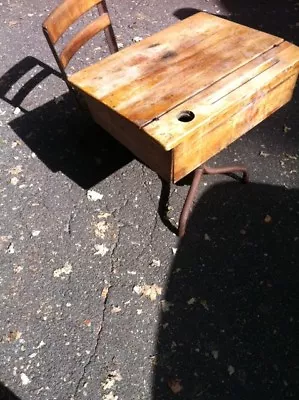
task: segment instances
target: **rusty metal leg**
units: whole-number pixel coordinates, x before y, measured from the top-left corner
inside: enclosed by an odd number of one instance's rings
[[[204,169],[202,168],[197,168],[194,173],[194,176],[189,190],[180,216],[179,223],[178,233],[180,238],[184,236],[187,222],[191,211],[192,204],[197,192],[197,189],[199,185]]]
[[[229,174],[237,172],[242,172],[242,182],[244,183],[248,183],[249,181],[249,176],[247,170],[244,166],[234,166],[218,168],[214,168],[205,166],[203,166],[203,173],[206,174],[210,175],[219,174]]]
[[[188,193],[180,216],[179,223],[178,233],[180,238],[184,237],[187,222],[191,211],[192,204],[196,195],[197,189],[199,185],[201,178],[203,174],[211,175],[218,174],[233,174],[236,172],[242,172],[242,183],[249,183],[249,176],[246,168],[242,166],[233,166],[218,168],[214,168],[208,167],[204,165],[204,166],[196,169],[194,175],[192,183]]]

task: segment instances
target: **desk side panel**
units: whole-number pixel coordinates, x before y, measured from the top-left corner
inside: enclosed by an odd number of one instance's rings
[[[292,97],[298,74],[298,70],[293,70],[291,75],[287,75],[265,94],[264,87],[257,91],[255,98],[235,114],[212,130],[201,136],[196,132],[191,135],[174,149],[174,167],[173,178],[174,182],[179,180],[214,156],[238,138],[251,129],[289,101]]]
[[[172,181],[172,151],[166,151],[157,143],[152,140],[144,131],[137,126],[114,111],[110,109],[103,104],[89,96],[85,95],[85,98],[90,112],[95,122],[97,123],[134,154],[140,160],[154,171],[162,178],[167,181]]]
[[[265,94],[288,76],[295,73],[294,70],[299,69],[299,48],[289,43],[285,42],[279,46],[272,49],[262,56],[256,59],[230,74],[205,90],[182,104],[155,121],[144,127],[148,135],[158,142],[167,150],[173,149],[195,133],[202,136],[224,122],[232,115],[238,112],[256,98],[258,92]],[[185,110],[192,111],[194,118],[187,122],[181,122],[178,117]]]

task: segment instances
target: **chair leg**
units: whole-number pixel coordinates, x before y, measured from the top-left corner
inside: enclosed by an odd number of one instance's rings
[[[104,29],[105,36],[107,41],[110,52],[112,54],[118,51],[118,47],[113,28],[112,29],[112,25],[109,25],[108,27]],[[97,6],[99,14],[100,15],[102,15],[104,13],[108,13],[107,5],[105,0],[102,0]]]
[[[197,191],[201,178],[203,174],[211,175],[218,174],[233,174],[236,172],[242,172],[242,183],[249,183],[249,176],[246,168],[241,166],[235,166],[219,168],[211,168],[206,166],[202,166],[195,170],[193,179],[185,201],[180,215],[179,222],[178,234],[181,239],[184,236],[189,216],[190,216],[192,204],[196,195]],[[238,176],[233,175],[234,178]]]

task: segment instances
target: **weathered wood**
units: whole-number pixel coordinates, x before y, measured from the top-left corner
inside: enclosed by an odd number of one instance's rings
[[[67,74],[65,69],[71,59],[80,48],[97,33],[104,30],[110,51],[114,52],[117,46],[108,11],[106,5],[105,0],[65,0],[57,7],[56,7],[44,22],[43,25],[43,32],[60,71],[62,77],[71,93],[76,96],[75,97],[80,107],[81,103],[76,91],[72,87],[67,78]],[[55,47],[56,43],[63,34],[77,19],[94,6],[97,6],[100,13],[100,17],[86,26],[72,38],[59,55]]]
[[[69,82],[84,93],[94,119],[117,139],[126,146],[139,158],[166,180],[177,181],[216,154],[290,100],[299,70],[299,48],[276,37],[203,13],[199,13],[122,51],[71,76]]]
[[[243,107],[250,102],[254,95],[264,95],[264,88],[270,87],[278,82],[289,74],[294,74],[299,67],[299,49],[295,46],[285,42],[247,65],[231,74],[227,75],[224,79],[211,86],[207,89],[166,114],[158,120],[154,121],[144,128],[147,134],[162,145],[166,150],[170,150],[183,141],[191,134],[196,131],[199,136],[214,128],[231,115],[237,112]],[[177,117],[182,110],[190,110],[194,113],[195,117],[192,121],[186,123],[178,121]]]
[[[111,24],[110,20],[109,15],[106,13],[90,23],[73,37],[68,43],[61,53],[60,55],[60,59],[64,68],[66,67],[71,59],[80,48],[88,41],[99,32],[103,30]]]
[[[172,173],[173,169],[172,164],[172,152],[165,151],[159,144],[155,142],[148,136],[143,133],[138,126],[127,120],[117,113],[89,96],[86,96],[86,102],[94,120],[97,123],[131,151],[134,155],[164,179],[167,181],[172,181]]]
[[[136,80],[148,75],[154,75],[159,71],[165,68],[171,57],[165,57],[173,49],[181,48],[180,54],[193,48],[194,43],[203,41],[213,35],[213,32],[222,29],[227,28],[231,22],[214,17],[204,13],[199,13],[145,39],[138,43],[134,44],[107,58],[89,67],[83,69],[69,77],[70,82],[75,86],[77,85],[86,93],[99,100],[104,97],[109,95],[113,90],[117,90],[121,87],[135,82]],[[160,63],[164,57],[165,63]]]
[[[184,53],[183,59],[177,60],[175,56],[164,68],[153,76],[149,76],[137,81],[127,87],[122,88],[118,91],[113,91],[110,98],[104,98],[103,102],[110,106],[120,105],[116,108],[121,114],[134,121],[140,126],[144,125],[166,113],[174,107],[200,92],[247,62],[261,54],[282,40],[270,37],[265,38],[263,33],[253,34],[242,27],[237,27],[224,30],[204,40],[200,46],[195,44],[189,51]],[[241,36],[245,46],[254,47],[253,52],[236,52]],[[123,96],[127,91],[127,97]],[[225,46],[225,52],[222,51]]]
[[[46,29],[53,44],[55,44],[62,35],[66,30],[71,25],[83,14],[102,1],[103,0],[64,0],[48,17],[43,23],[43,27]]]
[[[297,79],[297,73],[284,80],[266,94],[257,93],[256,97],[248,104],[221,124],[203,135],[197,135],[196,132],[178,145],[173,151],[174,164],[173,181],[176,182],[201,165],[225,148],[242,135],[247,132],[274,112],[290,100],[292,96],[294,87]]]
[[[240,67],[282,42],[282,39],[203,13],[199,13],[182,22],[155,35],[138,44],[122,51],[120,57],[110,57],[105,62],[96,64],[70,77],[71,84],[78,85],[87,93],[117,111],[123,116],[141,126],[162,115]]]

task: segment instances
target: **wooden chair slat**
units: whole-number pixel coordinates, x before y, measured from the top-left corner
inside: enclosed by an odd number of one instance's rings
[[[60,55],[60,59],[64,69],[68,64],[71,59],[80,48],[94,36],[98,33],[103,30],[111,24],[109,16],[106,12],[89,24],[83,29],[79,32],[71,39],[63,50]]]
[[[79,105],[82,105],[81,99],[77,94],[77,92],[69,83],[67,74],[65,69],[76,52],[87,42],[98,33],[104,30],[108,46],[111,53],[117,52],[118,48],[106,3],[106,0],[63,0],[59,6],[55,8],[42,25],[44,35],[60,70],[62,77],[71,93],[74,94]],[[59,55],[55,47],[55,44],[68,28],[85,13],[93,7],[97,7],[97,12],[100,16],[95,20],[87,25],[70,40]]]
[[[65,31],[83,14],[102,1],[103,0],[64,0],[48,17],[44,22],[43,26],[46,30],[53,44],[55,44]]]

